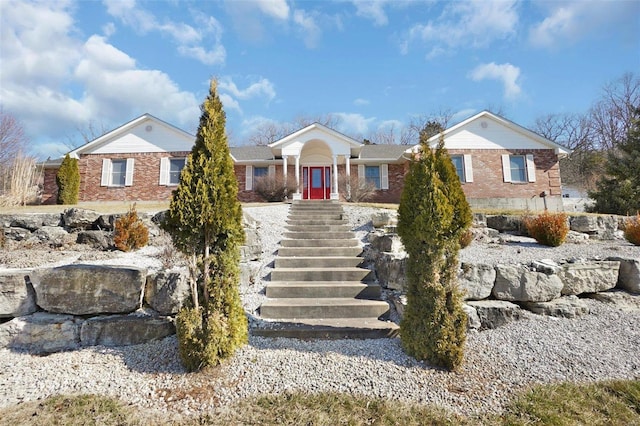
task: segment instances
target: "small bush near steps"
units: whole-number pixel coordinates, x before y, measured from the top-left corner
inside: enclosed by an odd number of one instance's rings
[[[524,224],[529,234],[539,243],[543,245],[554,247],[560,246],[565,240],[569,231],[569,226],[566,213],[552,213],[545,211],[544,213],[532,218],[529,217],[524,219]]]
[[[149,232],[146,226],[138,216],[134,204],[125,215],[116,220],[115,227],[114,243],[117,249],[126,252],[143,247],[148,243],[149,237]]]
[[[624,227],[624,235],[625,239],[636,246],[640,246],[640,213],[638,213],[637,216],[626,220]]]

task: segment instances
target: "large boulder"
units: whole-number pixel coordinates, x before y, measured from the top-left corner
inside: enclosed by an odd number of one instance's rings
[[[611,257],[606,260],[615,261],[619,261],[620,265],[618,279],[616,287],[635,294],[640,294],[640,259],[634,259],[614,257]]]
[[[613,289],[617,284],[620,265],[620,261],[590,261],[583,263],[568,263],[564,264],[558,274],[563,283],[562,295],[579,295],[585,293],[593,293]]]
[[[80,341],[83,346],[93,346],[97,345],[112,346],[122,346],[139,344],[163,338],[175,333],[175,326],[170,318],[147,315],[135,315],[117,315],[94,317],[87,320],[82,324],[80,335]]]
[[[615,305],[619,309],[626,312],[636,312],[640,311],[640,295],[633,295],[621,290],[612,290],[604,292],[589,294],[587,296],[598,301]]]
[[[372,217],[372,223],[375,228],[383,228],[389,226],[393,226],[397,224],[397,212],[393,211],[382,211],[372,214],[371,219]]]
[[[147,278],[144,298],[146,303],[153,309],[162,315],[169,315],[176,314],[183,305],[184,301],[190,296],[190,288],[188,276],[188,272],[184,271],[164,271],[153,274],[150,274]]]
[[[82,320],[69,315],[60,315],[42,312],[37,312],[31,315],[15,318],[8,322],[0,324],[0,346],[18,350],[25,350],[35,354],[49,353],[75,349],[80,346],[80,329]]]
[[[5,238],[16,241],[22,241],[26,239],[31,236],[31,232],[27,229],[19,227],[9,227],[4,229],[4,234]]]
[[[485,299],[490,296],[493,288],[496,276],[495,268],[491,265],[481,264],[462,263],[458,273],[458,280],[459,286],[464,292],[464,300],[480,300]]]
[[[34,231],[43,226],[59,226],[61,222],[61,214],[37,213],[35,214],[4,214],[0,215],[0,227],[8,228],[9,227],[17,227],[29,230],[30,231]]]
[[[58,226],[42,226],[33,233],[35,237],[42,242],[49,243],[50,245],[59,247],[64,245],[73,241],[73,237],[63,228]]]
[[[525,302],[522,306],[526,309],[537,314],[565,318],[573,318],[590,313],[589,312],[589,308],[585,302],[574,295],[566,296],[546,302]]]
[[[368,245],[368,251],[372,252],[374,257],[379,253],[385,252],[401,254],[405,253],[404,246],[399,236],[395,233],[388,233],[381,231],[375,231],[367,235]]]
[[[522,316],[522,311],[519,306],[511,302],[495,300],[484,300],[480,301],[469,301],[465,303],[475,309],[481,324],[481,328],[490,329],[496,328],[514,321],[519,320]]]
[[[0,318],[7,318],[18,317],[28,315],[36,311],[35,294],[30,282],[29,277],[30,270],[26,269],[12,269],[8,270],[0,270]]]
[[[476,329],[474,330],[480,329],[482,325],[476,309],[468,304],[463,304],[462,307],[467,316],[468,321],[467,322],[467,327],[470,329]]]
[[[133,267],[117,267],[98,265],[73,264],[54,268],[46,268],[34,271],[31,276],[31,280],[36,293],[36,303],[43,309],[50,312],[78,315],[120,313],[127,313],[135,311],[141,304],[142,292],[146,282],[147,270]]]
[[[73,229],[92,229],[94,224],[97,222],[101,215],[100,213],[91,210],[76,208],[69,208],[63,212],[62,218],[63,224],[66,228]]]
[[[514,215],[490,215],[486,217],[486,226],[490,228],[495,229],[501,232],[512,233],[522,233],[524,229],[523,220],[522,216]]]
[[[508,265],[497,265],[495,284],[492,291],[495,298],[500,300],[524,302],[543,302],[552,300],[560,296],[563,288],[563,283],[558,275],[534,271],[523,265],[512,266]]]
[[[81,244],[85,244],[90,246],[95,249],[100,250],[107,250],[112,247],[112,240],[111,236],[108,232],[99,230],[83,230],[78,232],[77,236],[76,243]]]
[[[406,253],[385,253],[387,252],[378,254],[374,261],[376,274],[380,285],[383,287],[396,290],[406,290]]]
[[[574,216],[570,218],[570,229],[577,232],[588,234],[601,239],[615,239],[618,228],[618,218],[615,216],[605,216],[601,215],[595,216],[582,215],[580,216]]]
[[[256,260],[260,258],[263,252],[261,239],[258,233],[257,229],[247,228],[245,231],[245,240],[244,244],[240,247],[241,255],[241,261],[246,262]]]

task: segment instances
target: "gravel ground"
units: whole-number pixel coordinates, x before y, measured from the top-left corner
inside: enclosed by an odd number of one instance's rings
[[[258,394],[297,390],[313,392],[334,391],[406,401],[437,404],[458,413],[499,412],[514,392],[535,383],[640,378],[640,358],[636,355],[640,342],[640,310],[623,311],[611,305],[587,299],[591,313],[578,319],[562,319],[525,314],[524,319],[493,330],[469,333],[465,361],[459,372],[449,373],[416,361],[404,354],[397,339],[316,341],[251,337],[250,342],[223,366],[196,374],[187,374],[180,365],[175,336],[143,345],[115,348],[97,347],[39,357],[0,349],[0,407],[61,393],[93,393],[117,397],[138,406],[177,415],[189,414],[223,408],[235,399]],[[557,249],[543,249],[527,241],[505,241],[494,246],[477,242],[461,252],[461,260],[507,263],[545,258],[559,259],[609,256],[609,250],[614,254],[639,257],[640,249],[618,242],[579,244],[566,244]],[[252,207],[245,209],[261,223],[259,230],[264,247],[264,256],[257,266],[263,279],[268,276],[287,212],[287,205],[276,204],[263,207]],[[370,231],[369,216],[375,209],[346,205],[345,210],[360,240]],[[241,288],[245,305],[250,311],[261,302],[265,280]]]

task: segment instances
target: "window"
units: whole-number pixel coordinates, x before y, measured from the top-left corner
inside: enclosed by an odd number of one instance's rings
[[[534,159],[532,154],[522,155],[512,155],[504,154],[502,157],[503,177],[505,182],[519,183],[534,182],[536,181],[536,172]]]
[[[253,190],[254,183],[256,179],[261,177],[268,176],[275,176],[275,165],[271,165],[262,167],[258,167],[247,165],[245,171],[245,190]]]
[[[162,158],[160,164],[160,185],[179,185],[180,174],[186,163],[186,158]]]
[[[101,181],[101,186],[115,187],[130,186],[133,184],[133,175],[134,159],[129,158],[127,159],[103,159]]]
[[[380,170],[379,166],[365,166],[365,179],[367,183],[371,183],[374,184],[377,189],[381,189],[380,182]]]
[[[456,170],[456,172],[461,182],[465,182],[464,160],[462,156],[460,155],[455,155],[451,157],[451,158]]]
[[[256,179],[260,177],[267,176],[269,175],[269,172],[268,167],[254,167],[253,170],[254,170],[253,173],[254,179]]]

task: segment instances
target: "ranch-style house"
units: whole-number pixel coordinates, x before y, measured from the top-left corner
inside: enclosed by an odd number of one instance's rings
[[[230,147],[239,186],[239,200],[244,201],[262,201],[256,189],[256,182],[263,176],[278,177],[293,183],[292,199],[339,200],[349,196],[349,182],[365,182],[376,187],[371,202],[398,203],[410,159],[419,146],[389,145],[367,145],[323,125],[314,123],[268,145]],[[562,210],[562,197],[559,158],[568,154],[569,150],[513,122],[487,111],[483,111],[445,130],[442,135],[470,204],[475,207],[544,209]],[[149,114],[145,114],[68,153],[78,159],[81,179],[79,201],[152,201],[168,199],[178,183],[180,172],[193,145],[195,136]],[[55,177],[62,159],[44,161],[44,203],[55,203],[57,190]],[[434,147],[441,136],[437,134],[428,141]]]

